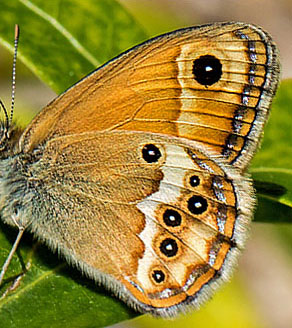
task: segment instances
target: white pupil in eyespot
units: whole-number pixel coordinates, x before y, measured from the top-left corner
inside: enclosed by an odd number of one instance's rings
[[[166,245],[166,250],[171,251],[173,250],[173,248],[171,244],[167,244],[169,245]]]
[[[201,208],[202,206],[202,204],[200,202],[196,202],[195,205],[196,208]]]

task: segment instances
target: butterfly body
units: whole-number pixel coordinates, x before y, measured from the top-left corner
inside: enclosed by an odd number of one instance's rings
[[[228,280],[240,251],[244,246],[255,202],[251,182],[243,173],[257,147],[277,83],[279,70],[277,51],[269,36],[259,28],[240,23],[223,23],[176,31],[151,40],[118,57],[91,74],[57,98],[35,117],[0,163],[0,201],[2,220],[13,226],[24,226],[91,278],[109,288],[129,304],[141,311],[161,316],[172,316],[191,307],[199,307],[223,281]]]

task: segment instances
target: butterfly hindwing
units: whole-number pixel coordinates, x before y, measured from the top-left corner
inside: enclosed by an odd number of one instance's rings
[[[43,151],[41,160],[33,168],[31,172],[38,183],[35,192],[45,195],[41,216],[32,220],[31,229],[41,239],[64,255],[70,263],[74,263],[97,281],[104,282],[138,308],[159,315],[173,315],[184,304],[198,305],[223,281],[227,279],[234,261],[244,244],[253,205],[252,191],[249,181],[239,175],[236,169],[227,168],[222,159],[204,150],[201,144],[182,139],[149,133],[116,131],[103,133],[96,132],[73,136],[58,137],[49,141]],[[201,289],[211,289],[206,295],[201,296]],[[39,208],[39,200],[31,205]]]

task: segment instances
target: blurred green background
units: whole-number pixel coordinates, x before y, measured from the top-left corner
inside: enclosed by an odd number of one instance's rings
[[[114,327],[174,327],[212,327],[287,328],[292,327],[292,229],[291,224],[259,223],[252,223],[251,235],[246,249],[240,260],[239,267],[231,282],[223,287],[210,302],[205,305],[200,311],[172,320],[153,319],[148,316],[141,316],[126,322],[116,324]],[[258,24],[267,30],[272,34],[280,49],[282,61],[282,78],[287,79],[292,78],[292,62],[291,58],[292,48],[292,2],[288,0],[247,0],[243,1],[235,0],[184,0],[176,1],[168,0],[146,1],[122,0],[118,2],[126,7],[133,17],[145,32],[145,37],[149,37],[181,27],[216,21],[243,21]],[[19,60],[17,64],[16,119],[24,126],[30,121],[33,116],[55,96],[54,92],[34,75]],[[272,163],[274,154],[270,152],[265,158],[265,151],[272,144],[273,131],[283,131],[280,138],[286,140],[280,145],[284,148],[286,162],[292,163],[292,134],[292,81],[285,81],[281,90],[281,96],[273,110],[266,134],[270,144],[264,145],[262,151],[254,162],[255,169],[265,160],[265,167]],[[11,88],[11,78],[12,56],[5,48],[0,47],[0,97],[9,108]],[[20,49],[22,46],[23,38],[20,38]],[[285,114],[281,113],[282,108],[286,108]],[[284,168],[291,170],[289,165]]]

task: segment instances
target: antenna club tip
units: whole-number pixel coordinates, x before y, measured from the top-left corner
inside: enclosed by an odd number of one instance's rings
[[[19,37],[19,25],[17,24],[15,24],[15,39],[18,39]]]

